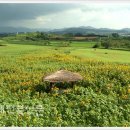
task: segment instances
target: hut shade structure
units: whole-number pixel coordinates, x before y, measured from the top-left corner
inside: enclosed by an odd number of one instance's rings
[[[66,70],[62,70],[58,71],[50,75],[45,77],[44,80],[45,81],[52,82],[50,83],[63,82],[73,82],[77,81],[82,80],[82,76],[80,74],[71,72]]]
[[[66,70],[60,70],[50,75],[45,77],[44,80],[45,81],[50,82],[50,88],[48,89],[50,89],[55,86],[53,85],[56,83],[66,83],[64,82],[69,83],[71,83],[72,87],[74,84],[74,82],[81,80],[82,80],[82,76],[80,74],[71,72]]]

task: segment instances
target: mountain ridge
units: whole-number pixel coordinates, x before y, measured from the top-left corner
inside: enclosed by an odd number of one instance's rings
[[[0,33],[10,33],[25,32],[35,32],[37,31],[50,33],[63,34],[70,33],[77,34],[75,33],[88,34],[93,33],[98,34],[102,34],[117,33],[121,33],[126,34],[130,33],[130,28],[115,29],[105,28],[97,28],[90,26],[81,26],[77,27],[70,27],[66,28],[54,29],[44,28],[40,28],[32,29],[24,27],[0,27]]]

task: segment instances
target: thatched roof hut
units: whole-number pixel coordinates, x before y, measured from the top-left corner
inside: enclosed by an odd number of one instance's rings
[[[44,80],[45,81],[47,81],[51,83],[62,82],[73,82],[77,81],[82,80],[82,76],[80,74],[71,72],[66,70],[60,70],[50,75],[45,77]]]

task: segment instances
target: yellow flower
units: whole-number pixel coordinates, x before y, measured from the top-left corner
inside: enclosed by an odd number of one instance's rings
[[[86,105],[85,104],[84,100],[83,102],[82,100],[80,104],[82,105],[80,106],[82,106]]]
[[[57,92],[56,94],[53,94],[53,96],[58,96]]]
[[[124,99],[128,99],[128,95],[123,95],[122,98]]]
[[[130,89],[128,89],[128,93],[130,93]]]

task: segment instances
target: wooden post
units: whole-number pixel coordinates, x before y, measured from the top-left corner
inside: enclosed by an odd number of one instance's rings
[[[50,90],[51,90],[53,86],[54,88],[54,83],[52,82],[50,82]]]
[[[72,88],[74,87],[74,82],[71,82]]]
[[[51,91],[52,86],[53,88],[53,83],[51,82],[50,81],[49,91]]]

